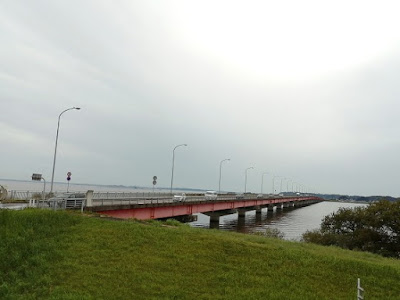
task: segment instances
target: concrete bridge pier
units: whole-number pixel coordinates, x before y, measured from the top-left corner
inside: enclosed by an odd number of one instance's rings
[[[272,204],[268,204],[267,212],[268,211],[269,212],[273,212],[274,204],[270,203]]]
[[[256,209],[255,220],[256,224],[260,224],[262,221],[262,207],[260,206],[259,205]]]
[[[282,208],[282,203],[276,203],[276,208],[277,210],[281,210]]]
[[[246,208],[239,208],[237,209],[238,213],[238,217],[240,218],[244,218],[247,210]]]
[[[238,216],[237,223],[237,227],[240,231],[241,230],[245,229],[245,220],[246,220],[244,216]]]
[[[210,228],[217,228],[218,230],[220,223],[220,217],[226,215],[236,213],[236,210],[232,209],[230,210],[226,210],[211,212],[204,212],[204,214],[210,217]]]
[[[216,213],[211,213],[210,215],[209,213],[210,219],[210,226],[209,226],[210,228],[214,228],[218,229],[220,224],[220,214]]]

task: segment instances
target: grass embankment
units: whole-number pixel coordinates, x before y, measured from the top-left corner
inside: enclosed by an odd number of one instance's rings
[[[21,211],[0,211],[0,299],[303,299],[355,299],[357,278],[361,277],[366,299],[400,299],[400,261],[365,253],[353,252],[334,248],[220,231],[191,228],[187,226],[164,226],[159,222],[112,221],[103,219],[86,217],[70,213],[28,209]]]

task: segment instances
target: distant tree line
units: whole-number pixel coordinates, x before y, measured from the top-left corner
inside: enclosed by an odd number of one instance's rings
[[[393,202],[386,200],[382,200],[377,202],[372,203],[365,207],[347,208],[340,208],[337,212],[327,216],[322,221],[320,229],[306,232],[303,236],[303,241],[326,245],[334,245],[344,248],[372,252],[386,256],[400,258],[400,201]]]
[[[333,200],[346,201],[367,202],[376,202],[382,200],[380,199],[385,199],[391,201],[396,201],[400,200],[400,199],[394,197],[388,196],[365,196],[349,195],[329,194],[318,194],[316,195],[326,200]]]

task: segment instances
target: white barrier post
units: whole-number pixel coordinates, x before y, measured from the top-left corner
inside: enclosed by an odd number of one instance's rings
[[[92,202],[93,196],[93,192],[95,191],[91,190],[88,190],[86,194],[86,206],[88,207],[92,207],[93,205],[93,200]]]
[[[364,290],[361,286],[360,282],[360,278],[358,278],[357,285],[357,300],[363,300],[364,298]]]

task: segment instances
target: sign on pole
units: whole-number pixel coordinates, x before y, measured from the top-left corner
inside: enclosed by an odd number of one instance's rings
[[[153,176],[153,191],[154,193],[154,188],[157,183],[157,176]]]
[[[32,180],[37,181],[41,181],[42,179],[42,174],[33,173],[32,176]]]
[[[32,175],[32,180],[35,181],[39,181],[43,180],[44,182],[44,187],[42,195],[43,200],[45,200],[45,194],[46,186],[46,182],[44,178],[43,179],[42,174],[34,173]]]
[[[68,172],[67,173],[67,182],[68,180],[67,193],[69,190],[69,181],[70,183],[72,173],[70,171]]]

